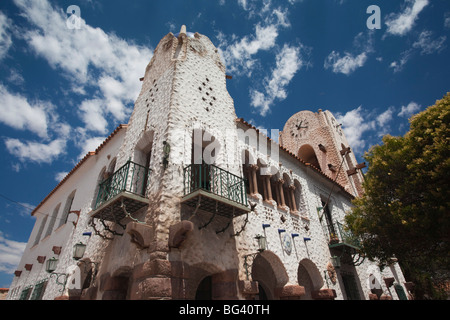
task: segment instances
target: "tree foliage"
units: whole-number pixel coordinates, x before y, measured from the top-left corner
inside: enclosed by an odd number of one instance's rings
[[[362,239],[362,249],[370,260],[377,260],[381,263],[389,263],[394,256],[398,259],[405,272],[429,294],[423,283],[430,280],[435,287],[443,281],[449,281],[450,251],[450,185],[450,92],[444,98],[410,119],[410,130],[402,137],[384,136],[382,144],[372,147],[364,156],[369,165],[364,184],[365,195],[354,200],[355,207],[346,219],[351,230]]]

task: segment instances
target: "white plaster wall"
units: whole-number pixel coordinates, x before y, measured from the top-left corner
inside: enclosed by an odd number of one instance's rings
[[[98,176],[103,168],[108,166],[117,153],[122,143],[126,129],[121,129],[97,154],[91,156],[48,198],[35,215],[36,221],[25,250],[17,269],[22,271],[21,276],[13,279],[8,299],[18,299],[23,288],[30,285],[34,285],[41,280],[49,277],[49,274],[45,271],[46,261],[52,257],[60,259],[55,273],[66,273],[76,265],[76,261],[72,257],[74,244],[81,241],[88,245],[85,255],[91,257],[91,261],[101,261],[103,242],[97,237],[88,237],[81,235],[86,231],[93,231],[88,225],[89,214],[96,189]],[[44,215],[53,213],[54,208],[61,202],[58,218],[60,218],[67,199],[73,190],[77,190],[70,210],[81,210],[76,229],[72,222],[76,222],[78,217],[74,214],[69,214],[68,222],[58,228],[60,220],[56,220],[53,231],[50,235],[40,240],[39,244],[32,246]],[[63,287],[56,284],[54,276],[48,282],[43,299],[51,299],[62,294],[59,290]],[[53,246],[61,246],[62,250],[59,256],[52,251]],[[47,260],[42,264],[38,264],[37,256],[45,256]],[[31,271],[25,271],[24,264],[33,264]],[[50,220],[50,216],[47,220],[47,226]]]

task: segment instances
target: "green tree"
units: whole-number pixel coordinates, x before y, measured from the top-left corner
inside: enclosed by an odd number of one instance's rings
[[[372,147],[364,156],[370,166],[365,176],[364,188],[365,192],[363,196],[354,200],[355,207],[345,220],[353,233],[362,239],[362,250],[370,260],[374,260],[382,264],[389,264],[393,257],[397,258],[407,278],[416,283],[415,298],[444,298],[437,288],[450,281],[450,185],[450,92],[444,98],[410,119],[410,130],[403,137],[383,136],[383,144]]]

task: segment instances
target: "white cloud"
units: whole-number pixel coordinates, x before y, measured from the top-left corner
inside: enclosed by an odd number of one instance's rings
[[[342,73],[348,75],[352,73],[358,69],[364,66],[368,59],[369,54],[373,52],[373,32],[369,32],[365,33],[361,32],[357,35],[356,35],[353,41],[353,51],[357,51],[362,53],[356,54],[349,52],[345,52],[343,56],[340,53],[333,50],[324,61],[324,69],[331,69],[335,73]]]
[[[105,118],[104,114],[105,106],[104,102],[100,99],[92,99],[88,100],[84,100],[79,107],[80,117],[85,124],[85,128],[88,130],[97,132],[105,134],[107,131],[108,123]]]
[[[5,141],[6,146],[9,152],[20,159],[22,161],[30,161],[40,163],[51,163],[55,159],[65,152],[67,140],[63,138],[59,138],[54,140],[47,144],[38,142],[30,141],[23,142],[18,139],[12,138],[6,138]]]
[[[261,115],[265,116],[276,99],[279,100],[284,100],[287,96],[286,88],[299,69],[304,65],[300,53],[300,47],[292,47],[285,44],[281,51],[276,55],[276,66],[272,71],[270,78],[266,77],[263,82],[264,84],[265,94],[264,94],[257,90],[253,90],[250,92],[251,98],[251,105],[254,107],[259,109]]]
[[[378,125],[377,130],[380,137],[385,135],[388,134],[391,129],[390,124],[389,124],[393,119],[394,112],[395,108],[393,107],[389,107],[388,109],[376,117],[376,124]]]
[[[411,31],[421,11],[429,4],[429,0],[406,0],[406,6],[403,12],[397,14],[393,13],[389,14],[386,18],[387,32],[388,33],[393,35],[402,36]]]
[[[220,42],[218,47],[221,51],[222,56],[227,67],[228,71],[236,75],[245,74],[250,75],[256,61],[253,57],[255,55],[260,51],[266,51],[274,47],[278,33],[277,26],[275,25],[261,26],[261,24],[257,24],[255,28],[255,35],[246,36],[239,40],[236,39],[231,45],[224,39],[223,35],[219,37]]]
[[[432,37],[432,32],[430,31],[424,30],[419,36],[419,37],[417,41],[413,43],[413,47],[421,50],[421,54],[427,54],[438,53],[444,49],[445,48],[444,43],[446,40],[446,36],[442,36],[438,38],[433,40]]]
[[[450,12],[446,12],[444,16],[444,27],[446,28],[450,28]]]
[[[254,34],[239,37],[233,34],[231,37],[227,38],[223,33],[219,32],[217,36],[219,42],[217,46],[224,61],[228,72],[232,73],[234,76],[241,75],[251,76],[259,61],[257,58],[258,52],[271,50],[277,46],[276,41],[282,28],[290,28],[290,23],[288,17],[289,12],[287,8],[280,6],[275,8],[271,0],[264,1],[256,0],[238,0],[240,5],[249,12],[249,20],[255,20],[255,25]]]
[[[78,160],[84,157],[88,152],[95,151],[106,138],[106,136],[97,136],[93,137],[87,134],[87,129],[83,128],[78,128],[75,132],[75,136],[76,138],[75,143],[76,145],[81,151],[78,156]]]
[[[411,101],[407,106],[402,106],[401,109],[400,113],[398,113],[398,116],[405,117],[410,117],[421,109],[421,106],[415,102]]]
[[[56,107],[49,102],[37,101],[30,102],[22,95],[9,92],[6,87],[0,84],[0,114],[1,112],[0,122],[13,128],[20,130],[28,130],[36,134],[44,142],[30,141],[22,141],[18,139],[10,138],[5,138],[5,143],[8,151],[13,155],[17,157],[23,162],[30,161],[40,163],[50,163],[65,151],[66,144],[69,138],[71,128],[68,124],[61,120],[55,111]],[[16,165],[14,169],[19,170],[20,166]]]
[[[12,44],[12,41],[10,33],[11,20],[7,18],[5,14],[3,14],[0,10],[0,60],[4,58]]]
[[[57,181],[59,183],[62,179],[66,177],[69,172],[59,172],[55,174],[55,181]]]
[[[348,75],[352,73],[357,69],[363,66],[367,60],[367,54],[364,52],[356,56],[353,55],[347,52],[344,56],[341,57],[340,54],[335,51],[332,51],[325,61],[324,64],[325,69],[332,68],[333,73],[342,73]]]
[[[366,141],[362,137],[366,131],[374,129],[377,121],[364,119],[365,112],[361,105],[357,108],[349,111],[343,115],[338,113],[336,116],[336,120],[342,124],[342,128],[349,144],[356,153],[362,152],[366,146]]]
[[[90,27],[83,19],[79,30],[68,29],[66,25],[66,15],[64,11],[54,9],[47,0],[14,0],[16,4],[23,12],[23,16],[27,18],[34,28],[29,30],[23,30],[23,36],[35,53],[47,60],[51,67],[57,70],[63,70],[62,74],[73,82],[72,86],[79,95],[85,92],[85,87],[91,88],[96,94],[90,100],[102,100],[103,114],[97,113],[105,119],[111,115],[115,121],[123,121],[131,114],[132,104],[137,97],[141,87],[139,78],[143,76],[145,68],[153,54],[151,49],[124,40],[113,34],[107,34],[102,29]],[[82,120],[86,120],[88,116],[81,116]],[[86,126],[90,127],[90,122],[85,122]]]
[[[394,70],[394,73],[396,73],[402,70],[404,66],[408,61],[410,58],[412,54],[412,50],[410,49],[411,50],[407,50],[401,53],[400,60],[398,61],[394,61],[388,66]]]
[[[30,104],[26,98],[18,94],[10,93],[7,88],[0,84],[0,111],[1,115],[0,120],[4,124],[19,130],[29,130],[35,133],[39,136],[43,138],[47,137],[48,121],[48,112],[54,109],[54,106],[47,102],[37,101],[32,104]]]
[[[26,246],[26,242],[20,242],[7,239],[0,230],[0,272],[13,273],[19,263]]]
[[[391,121],[393,117],[394,109],[392,106],[385,111],[379,115],[378,115],[376,119],[379,126],[385,126]]]

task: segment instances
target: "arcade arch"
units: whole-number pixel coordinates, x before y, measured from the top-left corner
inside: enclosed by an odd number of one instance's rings
[[[315,167],[321,170],[321,167],[315,152],[312,146],[308,144],[305,144],[299,148],[298,155],[298,157],[302,159],[307,163],[309,163]]]

